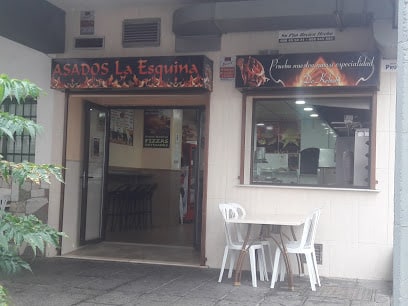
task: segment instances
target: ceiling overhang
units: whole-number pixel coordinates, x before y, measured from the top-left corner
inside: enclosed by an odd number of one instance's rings
[[[14,0],[12,1],[1,1],[0,18],[0,35],[14,41],[31,48],[47,54],[54,53],[61,53],[65,52],[65,11],[55,6],[44,0]]]
[[[340,10],[336,5],[336,0],[301,1],[289,0],[284,4],[273,1],[256,0],[254,1],[242,1],[226,2],[204,3],[185,7],[175,11],[173,18],[173,30],[176,35],[220,35],[226,33],[237,32],[260,31],[267,31],[302,28],[343,27],[350,27],[369,26],[373,14],[366,10],[364,6],[364,1],[353,1]]]
[[[203,37],[203,42],[197,48],[197,43],[193,43],[196,49],[202,48],[201,51],[214,51],[214,41],[206,44],[206,37],[216,37],[220,39],[222,34],[238,32],[263,31],[270,31],[296,29],[329,28],[336,28],[340,30],[351,27],[368,27],[378,20],[382,21],[386,20],[391,32],[395,18],[395,1],[373,0],[306,0],[302,1],[294,0],[279,1],[275,0],[250,0],[246,1],[236,1],[201,3],[180,8],[173,13],[173,31],[176,35],[176,40],[185,42],[192,38],[196,42]],[[380,45],[388,44],[388,40],[384,42],[380,41],[382,37],[375,37]],[[199,51],[197,50],[183,50],[187,51]],[[384,46],[379,50],[387,48]],[[176,46],[176,50],[181,49]]]

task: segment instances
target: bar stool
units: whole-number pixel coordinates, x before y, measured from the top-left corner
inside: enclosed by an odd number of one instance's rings
[[[108,204],[105,211],[107,223],[108,224],[110,220],[110,231],[114,232],[117,228],[121,232],[123,225],[123,214],[126,196],[126,191],[130,188],[130,184],[124,184],[117,187],[108,193]]]
[[[144,203],[143,207],[144,207],[143,211],[145,223],[147,227],[151,228],[153,223],[152,220],[152,200],[153,194],[157,187],[157,184],[149,184],[145,190],[145,192],[143,202]]]
[[[136,184],[138,185],[133,186],[131,190],[129,191],[130,195],[130,199],[129,200],[130,202],[128,216],[128,223],[129,229],[133,229],[134,230],[142,228],[143,222],[143,215],[142,217],[143,211],[142,202],[144,194],[144,185],[140,184]]]

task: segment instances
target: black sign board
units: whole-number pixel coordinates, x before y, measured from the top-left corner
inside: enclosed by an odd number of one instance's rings
[[[52,59],[51,82],[51,88],[56,89],[97,89],[106,88],[127,89],[150,88],[202,88],[212,91],[213,67],[212,61],[204,56],[167,56],[165,57],[137,57],[115,58],[107,58],[57,59]]]
[[[276,88],[311,87],[378,87],[379,58],[376,52],[347,52],[345,53],[323,53],[301,54],[263,55],[247,55],[237,56],[236,63],[236,87],[244,89],[253,88]]]

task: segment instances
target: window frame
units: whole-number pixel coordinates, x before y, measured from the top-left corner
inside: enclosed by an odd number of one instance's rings
[[[271,186],[284,188],[289,186],[293,188],[332,189],[343,189],[350,190],[354,189],[375,190],[377,182],[375,178],[376,153],[376,133],[377,111],[377,103],[376,92],[368,91],[360,91],[356,92],[352,90],[348,91],[342,91],[338,90],[330,91],[316,91],[310,92],[300,92],[296,91],[271,93],[262,93],[244,92],[242,96],[242,116],[241,139],[241,160],[239,181],[241,185],[250,186],[263,186],[267,187]],[[356,97],[365,97],[371,100],[371,118],[370,143],[369,178],[369,182],[367,187],[356,187],[352,186],[348,187],[335,185],[331,186],[323,185],[280,184],[266,183],[253,183],[252,180],[253,129],[253,105],[255,100],[264,99],[298,99],[321,98],[353,98]]]
[[[11,153],[8,147],[9,143],[13,141],[4,136],[1,140],[1,147],[2,151],[3,159],[14,162],[21,162],[25,160],[32,162],[35,162],[36,140],[35,136],[31,136],[25,131],[21,134],[15,135],[15,139],[13,143],[13,149]],[[6,99],[3,103],[1,109],[3,112],[7,112],[11,114],[19,116],[32,121],[37,122],[37,106],[38,104],[36,99],[28,98],[25,101],[18,103],[16,99]],[[21,145],[20,150],[16,153],[16,142],[19,137]],[[28,146],[26,154],[24,151],[25,146],[23,140],[27,137],[28,139]],[[17,109],[18,105],[22,105],[22,113],[18,115]],[[15,105],[14,112],[10,112],[11,105]],[[29,114],[25,114],[26,106],[29,106]],[[20,157],[20,159],[16,160],[16,156]],[[23,156],[27,156],[27,159],[23,159]]]

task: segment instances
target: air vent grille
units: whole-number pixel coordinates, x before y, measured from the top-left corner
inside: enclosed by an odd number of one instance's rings
[[[100,49],[104,48],[104,37],[90,37],[84,38],[80,37],[82,38],[75,38],[74,43],[74,48],[77,49]]]
[[[123,47],[135,47],[156,46],[160,45],[160,18],[150,18],[148,19],[128,19],[123,21],[123,25],[122,42]]]

